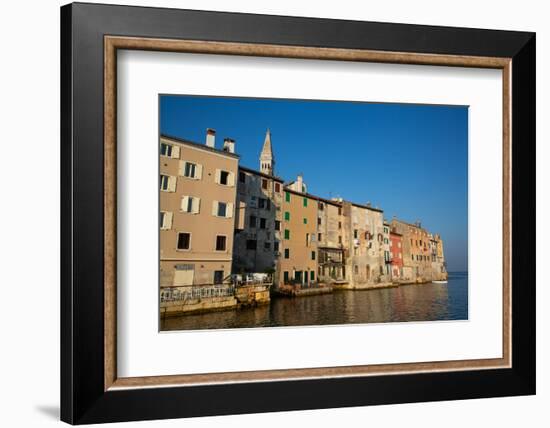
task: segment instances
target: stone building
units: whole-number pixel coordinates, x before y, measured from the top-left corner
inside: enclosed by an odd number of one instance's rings
[[[383,211],[377,208],[345,201],[343,205],[343,212],[344,216],[343,227],[344,240],[347,245],[346,270],[346,278],[349,282],[349,288],[360,288],[378,284],[388,283],[392,280],[386,272],[384,257],[384,236]]]
[[[391,251],[390,230],[390,226],[388,222],[384,220],[383,225],[383,243],[382,247],[384,262],[384,274],[386,278],[386,281],[391,281],[392,276],[391,263]]]
[[[307,287],[317,282],[316,274],[318,270],[317,221],[317,199],[308,194],[295,191],[290,188],[285,187],[282,208],[283,217],[281,226],[282,236],[279,285],[289,285],[294,284]]]
[[[237,201],[236,210],[233,270],[236,273],[255,272],[274,273],[277,269],[278,261],[280,254],[281,230],[281,212],[283,180],[279,178],[240,166],[237,187]]]
[[[318,198],[317,229],[318,261],[318,275],[319,281],[326,283],[344,283],[346,278],[345,255],[346,246],[344,240],[343,226],[344,222],[343,209],[343,202]]]
[[[215,147],[215,131],[207,130],[206,144],[201,144],[186,140],[162,135],[160,141],[160,287],[222,284],[226,281],[231,273],[234,229],[234,208],[236,196],[236,180],[239,158],[234,152],[234,141],[228,139],[221,150]]]

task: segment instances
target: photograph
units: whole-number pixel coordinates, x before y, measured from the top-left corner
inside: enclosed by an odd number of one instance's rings
[[[160,94],[159,101],[159,316],[160,331],[307,326],[399,322],[468,321],[468,106],[237,97]]]

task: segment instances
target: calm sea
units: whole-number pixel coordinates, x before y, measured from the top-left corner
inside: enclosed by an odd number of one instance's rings
[[[394,322],[450,320],[468,320],[468,272],[454,272],[449,274],[448,284],[439,284],[433,283],[403,286],[378,290],[352,291],[336,291],[330,294],[297,298],[277,298],[272,300],[269,305],[259,307],[169,318],[161,321],[161,330],[185,330],[266,327],[298,326]]]

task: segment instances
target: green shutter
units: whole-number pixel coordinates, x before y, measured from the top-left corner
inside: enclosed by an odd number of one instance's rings
[[[284,273],[284,283],[287,284],[288,284],[289,280],[289,273],[290,272],[286,271]]]
[[[286,202],[290,202],[291,198],[290,194],[289,192],[285,192],[285,198]]]
[[[307,218],[304,217],[303,219],[303,223],[306,224],[307,224]]]
[[[285,257],[285,259],[289,259],[290,257],[290,251],[289,249],[285,249],[284,251]]]
[[[286,211],[285,214],[285,219],[286,221],[290,221],[290,212]]]
[[[310,280],[313,281],[314,281],[315,277],[314,271],[310,271]]]
[[[307,198],[303,198],[303,206],[306,207],[307,207],[308,202]]]
[[[284,234],[284,238],[288,240],[289,238],[290,240],[290,231],[289,229],[285,229]]]

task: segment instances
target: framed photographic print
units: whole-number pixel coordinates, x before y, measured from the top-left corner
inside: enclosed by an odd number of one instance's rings
[[[76,4],[61,7],[62,244],[61,343],[62,420],[75,424],[535,394],[535,50],[534,33],[87,4]]]

